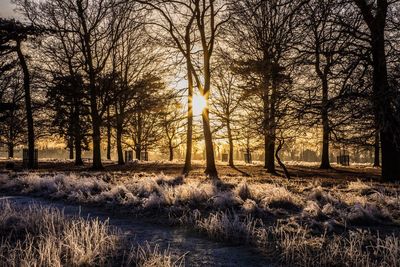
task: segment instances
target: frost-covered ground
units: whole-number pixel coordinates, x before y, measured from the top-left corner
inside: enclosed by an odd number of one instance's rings
[[[158,266],[165,267],[182,265],[184,258],[171,256],[169,250],[161,251],[157,245],[153,246],[146,242],[143,246],[139,245],[133,246],[121,235],[109,225],[108,221],[101,221],[97,219],[84,219],[80,217],[69,217],[57,208],[50,208],[32,204],[27,207],[21,207],[6,200],[0,199],[0,266],[41,266],[45,267],[62,266]]]
[[[34,195],[115,209],[140,217],[150,218],[157,214],[157,220],[190,227],[214,239],[235,243],[246,243],[259,249],[274,261],[287,265],[313,266],[400,266],[400,258],[399,226],[400,220],[400,186],[353,180],[328,181],[321,179],[295,179],[290,181],[279,178],[224,176],[217,182],[210,181],[199,175],[193,175],[187,178],[180,176],[171,176],[160,174],[115,172],[102,173],[87,172],[71,173],[3,173],[0,178],[0,187],[3,192]]]

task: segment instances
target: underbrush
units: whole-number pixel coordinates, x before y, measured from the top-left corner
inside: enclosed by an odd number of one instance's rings
[[[286,221],[282,221],[270,226],[265,225],[260,219],[255,219],[248,216],[241,220],[237,214],[226,212],[220,212],[211,214],[207,217],[202,217],[197,211],[183,219],[187,222],[192,223],[195,228],[204,233],[213,239],[232,242],[240,244],[250,244],[259,249],[269,256],[271,261],[278,262],[283,265],[296,266],[358,266],[362,267],[367,266],[399,266],[400,262],[400,243],[399,238],[394,235],[382,237],[371,232],[372,231],[352,230],[342,235],[332,234],[314,235],[307,226],[303,226],[292,220]]]
[[[73,218],[67,217],[57,209],[44,208],[34,205],[24,208],[18,208],[5,201],[0,201],[0,232],[1,236],[0,245],[0,266],[101,266],[180,266],[183,262],[183,258],[174,261],[168,251],[160,251],[157,246],[153,247],[148,244],[134,247],[130,250],[124,251],[123,247],[127,245],[117,232],[110,228],[108,222],[102,222],[97,219],[87,220],[80,218]]]
[[[116,178],[109,174],[54,174],[41,175],[26,173],[20,175],[0,177],[0,188],[22,193],[31,194],[89,204],[119,206],[136,213],[145,212],[158,215],[164,215],[173,223],[178,223],[192,227],[212,238],[241,244],[246,243],[258,248],[269,254],[273,259],[284,264],[306,266],[399,266],[399,236],[391,235],[390,231],[398,226],[400,219],[400,188],[358,181],[335,185],[325,186],[317,181],[308,183],[276,179],[273,183],[246,182],[246,180],[234,181],[229,177],[219,182],[198,179],[139,173],[130,177]],[[148,255],[149,249],[145,247],[130,253],[138,255]],[[386,229],[384,236],[377,234],[378,227]],[[166,262],[170,262],[160,251],[155,258],[163,257]]]

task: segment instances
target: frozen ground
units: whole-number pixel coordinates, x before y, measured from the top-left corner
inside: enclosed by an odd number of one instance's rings
[[[214,242],[204,238],[197,234],[184,228],[170,227],[164,225],[148,222],[129,216],[124,216],[119,213],[111,213],[98,208],[92,208],[76,205],[69,205],[61,201],[51,201],[41,198],[35,198],[23,196],[0,196],[0,202],[7,201],[16,207],[26,207],[32,205],[36,205],[46,208],[56,208],[63,211],[65,215],[73,217],[78,216],[85,219],[98,219],[103,222],[108,220],[109,225],[115,228],[118,233],[126,237],[132,245],[139,244],[143,246],[147,243],[153,246],[159,245],[161,250],[167,249],[177,258],[183,255],[185,256],[185,264],[188,266],[269,266],[266,258],[259,254],[253,249],[247,248],[243,246],[233,246],[226,243]]]
[[[241,249],[232,245],[244,244],[260,251],[256,255],[266,255],[268,260],[263,262],[274,262],[285,265],[312,266],[399,266],[400,250],[399,234],[400,208],[400,188],[396,185],[383,184],[372,180],[375,175],[374,170],[342,169],[324,172],[299,166],[292,167],[292,172],[296,167],[299,175],[290,181],[268,175],[257,167],[241,166],[248,175],[223,167],[220,181],[215,182],[208,180],[196,170],[188,177],[160,174],[159,170],[164,167],[168,170],[174,164],[159,165],[144,172],[143,168],[149,168],[150,163],[145,166],[137,166],[138,171],[77,172],[49,172],[43,170],[37,173],[4,173],[0,178],[0,188],[3,193],[40,197],[44,197],[48,200],[61,200],[67,203],[83,204],[89,213],[93,209],[99,209],[103,212],[113,212],[118,219],[123,213],[128,221],[135,216],[139,222],[144,220],[156,222],[156,229],[161,224],[177,225],[169,231],[178,231],[180,238],[175,238],[169,234],[163,235],[166,239],[172,242],[171,249],[182,240],[184,245],[177,248],[180,253],[186,250],[197,259],[205,260],[204,264],[224,262],[224,255],[228,255],[227,260],[232,259],[229,255],[236,255]],[[208,254],[192,244],[191,235],[183,234],[182,226],[199,232],[193,238],[205,237],[225,243],[205,243],[204,249],[210,245],[212,253]],[[256,259],[254,264],[259,263],[258,256],[246,253],[237,258]],[[196,256],[195,251],[202,251],[202,256]],[[169,242],[163,241],[164,246]]]

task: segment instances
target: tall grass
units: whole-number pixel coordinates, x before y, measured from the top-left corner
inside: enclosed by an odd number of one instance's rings
[[[122,265],[131,266],[132,262],[139,266],[180,266],[184,259],[174,260],[169,251],[160,251],[157,245],[153,247],[146,243],[144,247],[139,246],[125,252],[123,248],[126,244],[117,231],[113,230],[107,221],[101,221],[97,219],[86,220],[82,218],[72,218],[65,216],[59,209],[48,208],[32,205],[27,208],[16,208],[7,201],[0,201],[0,233],[2,237],[0,241],[0,266],[19,267],[41,266],[45,267],[72,266],[118,266]],[[127,255],[124,260],[123,255]]]

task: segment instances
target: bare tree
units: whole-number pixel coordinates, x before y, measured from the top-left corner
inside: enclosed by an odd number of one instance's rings
[[[243,91],[240,88],[240,82],[237,75],[232,70],[232,64],[228,60],[222,58],[219,58],[221,66],[215,67],[213,81],[215,85],[215,89],[213,93],[212,109],[211,113],[217,117],[222,127],[226,128],[226,136],[228,140],[229,146],[228,162],[229,166],[234,167],[234,138],[234,125],[237,124],[240,105],[244,97]]]
[[[285,73],[290,62],[293,46],[296,41],[295,29],[300,21],[296,19],[300,9],[304,5],[305,1],[296,1],[276,0],[272,1],[252,0],[242,0],[232,2],[234,11],[229,30],[230,35],[229,42],[237,56],[235,57],[239,67],[237,71],[242,74],[243,79],[247,79],[249,95],[255,96],[261,100],[262,106],[262,111],[254,111],[255,119],[261,125],[260,129],[264,136],[265,167],[268,172],[275,173],[275,147],[277,120],[279,88],[283,81],[286,80]],[[260,107],[249,103],[251,107],[258,109]]]
[[[400,179],[400,150],[397,144],[396,129],[398,126],[398,120],[396,117],[396,112],[394,108],[397,104],[392,102],[397,98],[396,93],[389,85],[388,78],[387,55],[385,49],[385,31],[387,22],[387,18],[389,6],[394,4],[399,1],[378,0],[369,2],[362,0],[354,0],[353,2],[360,13],[369,31],[369,43],[371,51],[373,74],[372,78],[373,82],[373,98],[374,112],[376,116],[380,131],[380,137],[382,156],[382,178],[387,181],[395,181]]]
[[[149,6],[158,13],[162,17],[162,21],[155,21],[154,23],[166,31],[172,39],[176,47],[186,60],[188,72],[189,94],[189,101],[188,105],[190,118],[191,110],[192,105],[190,93],[193,89],[193,80],[201,94],[208,104],[211,87],[211,62],[216,42],[216,38],[220,28],[227,20],[222,14],[226,11],[227,7],[225,1],[205,0],[181,1],[157,0],[153,1],[139,1]],[[218,175],[215,163],[215,159],[209,115],[209,109],[207,105],[202,114],[203,122],[203,131],[205,140],[206,154],[206,168],[205,173],[212,178],[217,178]],[[196,67],[196,59],[199,52],[201,53],[200,68]],[[191,131],[191,121],[188,124],[188,131]],[[188,146],[191,139],[188,134]],[[187,171],[186,163],[184,171]],[[194,39],[193,35],[199,37]]]

